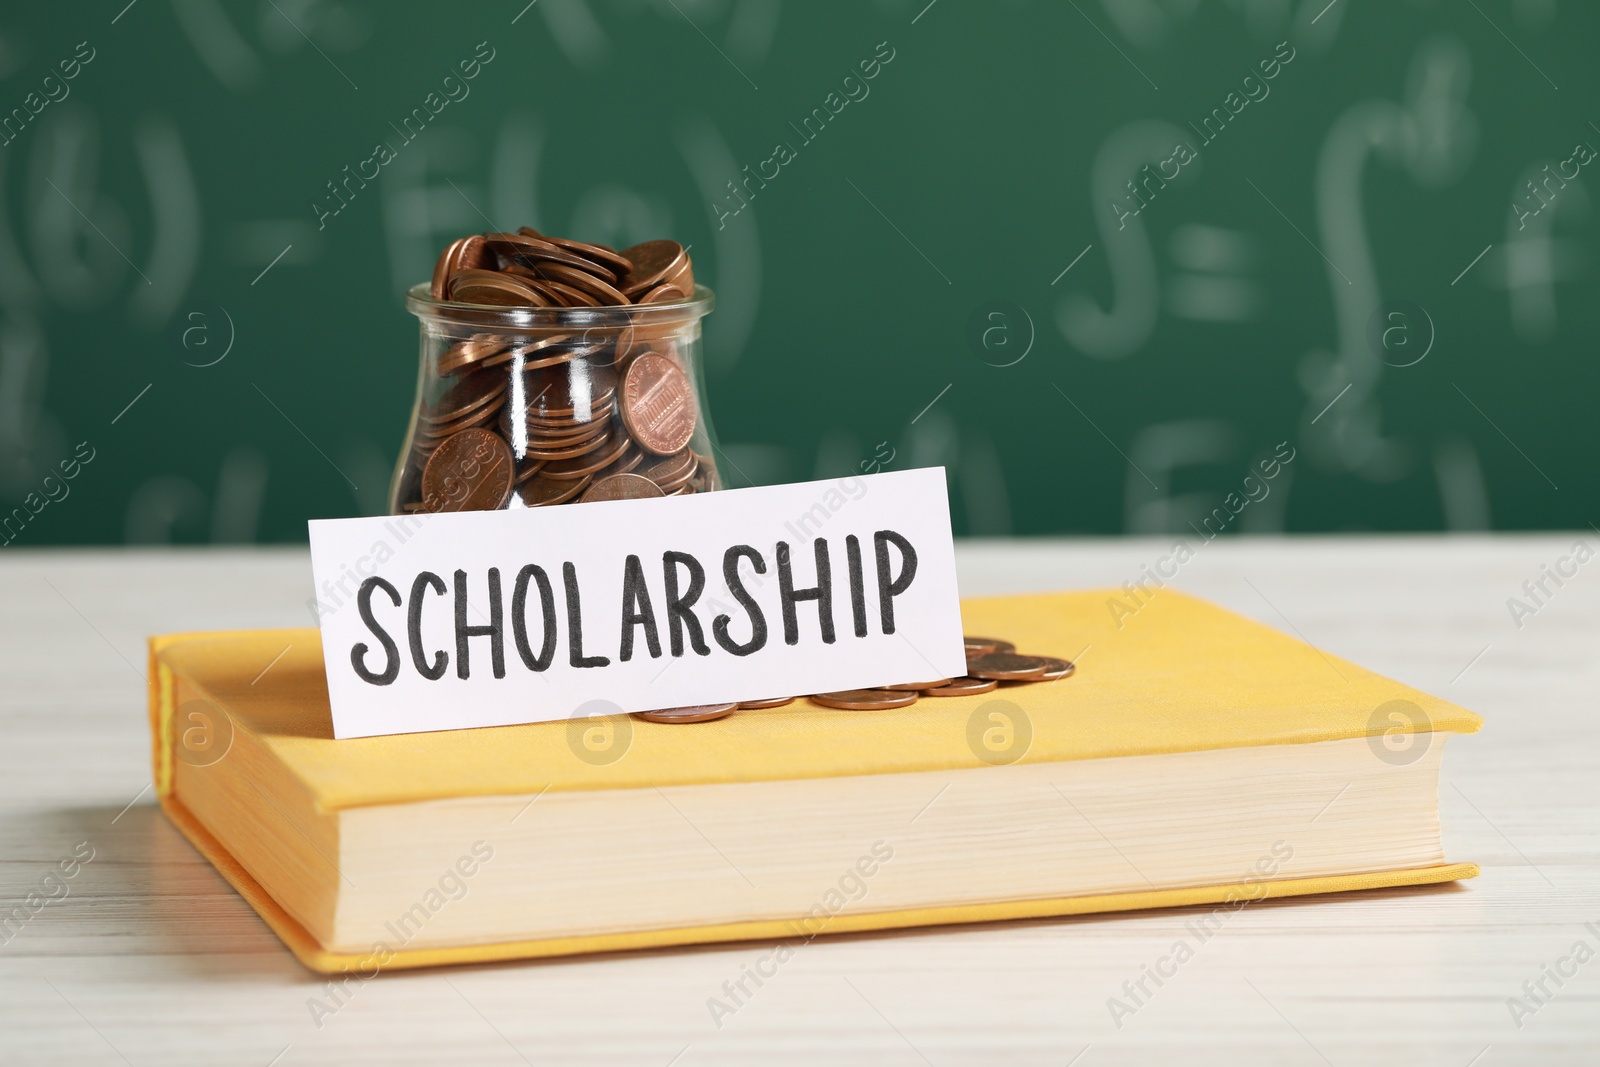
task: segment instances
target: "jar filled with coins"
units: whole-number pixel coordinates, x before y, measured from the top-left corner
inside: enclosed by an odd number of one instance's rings
[[[553,237],[525,228],[515,233],[490,233],[458,239],[441,254],[432,281],[407,292],[407,307],[421,322],[419,391],[391,488],[390,513],[515,509],[591,501],[660,497],[721,489],[701,375],[701,319],[714,307],[712,291],[695,284],[689,254],[674,241],[652,241],[621,250]]]

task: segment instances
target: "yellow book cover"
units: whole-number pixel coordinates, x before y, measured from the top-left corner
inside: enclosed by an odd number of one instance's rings
[[[1444,735],[1477,731],[1479,716],[1200,600],[1162,589],[1134,614],[1109,611],[1105,591],[966,600],[964,630],[1014,641],[1021,651],[1074,659],[1078,670],[1063,680],[873,712],[834,711],[803,701],[690,726],[608,718],[334,741],[319,636],[314,629],[166,635],[151,638],[150,706],[155,783],[165,812],[309,968],[330,972],[415,966],[1194,904],[1234,905],[1274,897],[1457,880],[1477,874],[1475,865],[1445,863],[1438,841],[1437,768]],[[439,892],[395,888],[412,871],[441,871]],[[610,841],[601,863],[594,837]]]

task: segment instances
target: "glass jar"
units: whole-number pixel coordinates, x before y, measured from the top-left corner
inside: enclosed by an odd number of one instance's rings
[[[505,307],[438,300],[421,283],[407,291],[406,306],[420,321],[420,366],[415,405],[390,489],[389,513],[507,509],[704,492],[722,488],[701,373],[701,319],[713,309],[714,293],[700,285],[687,301],[610,307]]]

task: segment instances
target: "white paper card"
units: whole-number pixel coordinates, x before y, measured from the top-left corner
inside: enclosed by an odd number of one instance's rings
[[[501,725],[813,693],[961,675],[965,662],[945,476],[941,467],[670,498],[501,511],[311,521],[310,544],[335,738]]]

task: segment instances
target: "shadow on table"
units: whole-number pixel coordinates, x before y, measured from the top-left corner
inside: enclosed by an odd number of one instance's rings
[[[1087,932],[1103,931],[1112,924],[1165,919],[1191,921],[1227,905],[1192,905],[1178,907],[1039,918],[925,926],[900,929],[818,935],[815,939],[756,940],[633,950],[544,959],[461,964],[427,969],[444,973],[459,971],[504,971],[534,968],[556,968],[611,960],[622,961],[731,952],[763,954],[783,943],[798,950],[807,944],[834,945],[885,943],[914,938],[994,936],[1058,929],[1065,933],[1081,926]],[[1291,912],[1307,908],[1369,905],[1375,907],[1384,902],[1422,902],[1429,898],[1450,898],[1467,894],[1471,891],[1457,882],[1275,898],[1247,905],[1239,911],[1269,913],[1285,909]]]
[[[173,827],[145,792],[142,801],[126,808],[98,807],[44,810],[0,816],[0,842],[5,842],[6,861],[0,865],[0,897],[28,917],[12,923],[4,951],[9,955],[164,956],[188,976],[219,980],[254,979],[266,976],[301,978],[314,985],[315,976],[301,967],[249,906]]]

